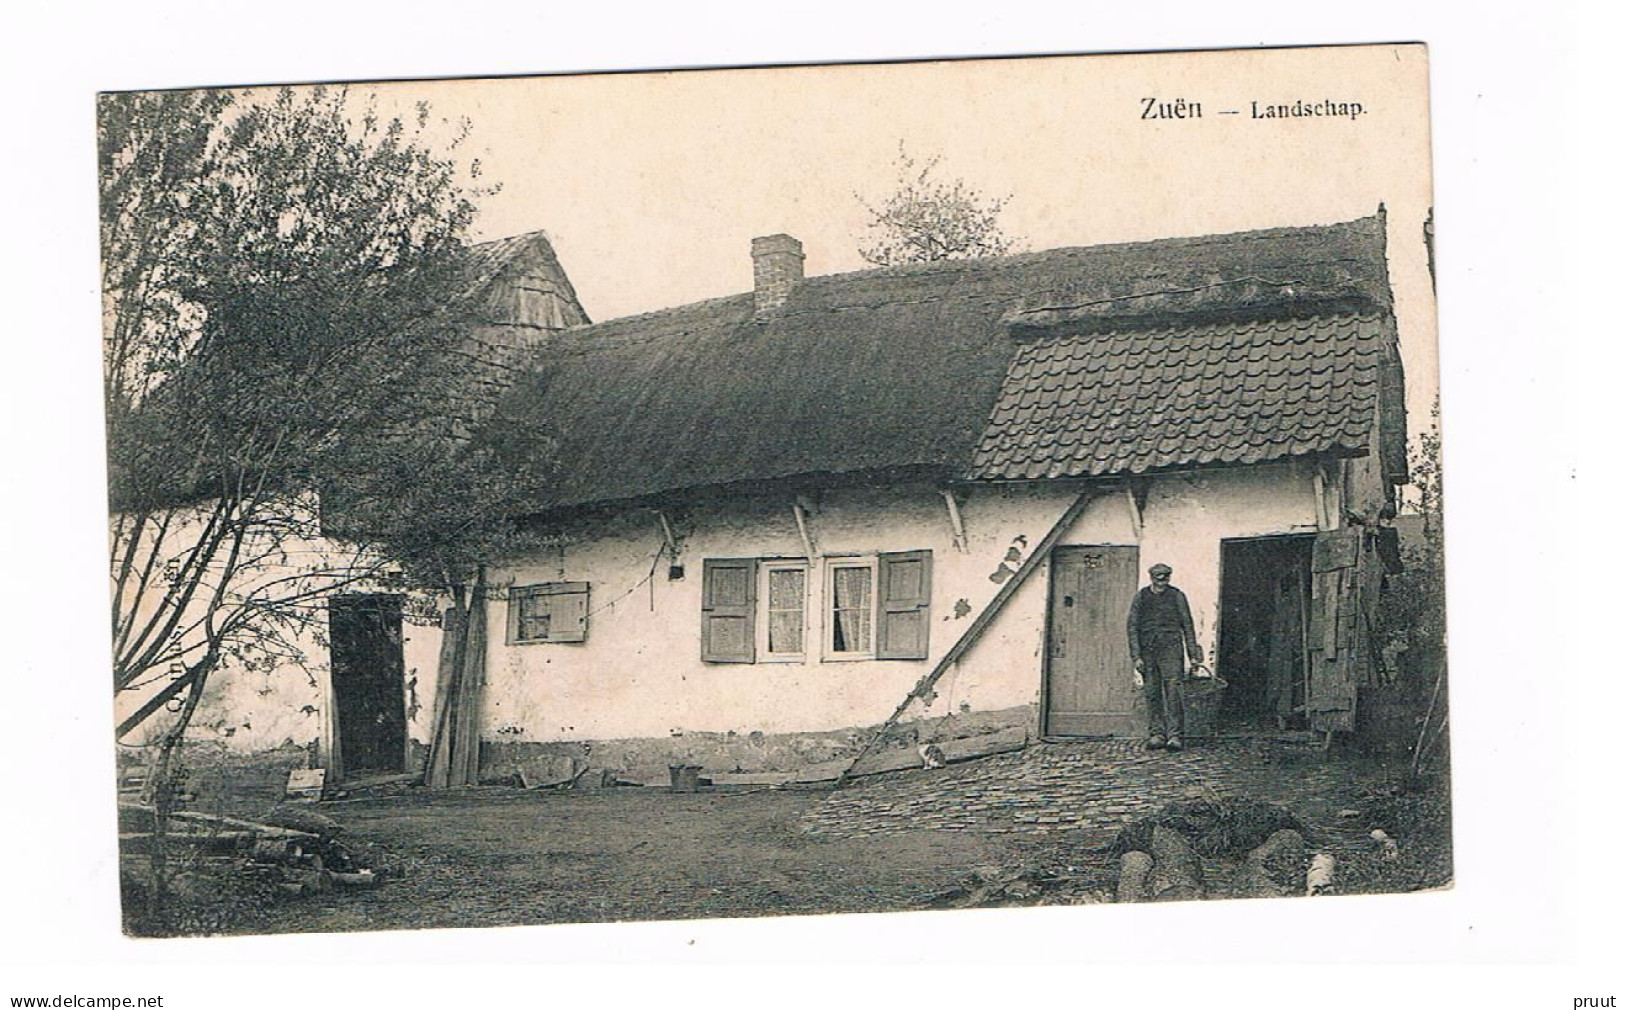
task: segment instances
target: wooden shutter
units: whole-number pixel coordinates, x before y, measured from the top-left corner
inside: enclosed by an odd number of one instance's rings
[[[509,587],[507,591],[507,621],[506,644],[511,645],[521,642],[520,633],[520,616],[522,612],[524,602],[528,597],[531,591],[531,587]]]
[[[878,613],[875,655],[878,659],[927,659],[930,616],[931,573],[931,551],[914,551],[882,554],[878,557]]]
[[[587,619],[589,595],[589,584],[584,582],[559,583],[544,588],[549,589],[548,602],[550,613],[550,626],[548,640],[558,642],[582,642],[586,640]]]
[[[507,644],[524,644],[534,642],[584,642],[586,637],[589,591],[589,584],[585,582],[568,582],[510,588],[508,595],[507,626]],[[522,638],[521,633],[521,615],[527,600],[531,600],[536,613],[545,613],[548,617],[548,632],[545,638]]]
[[[701,645],[703,662],[750,663],[755,661],[755,619],[757,564],[756,559],[705,559],[703,568]]]

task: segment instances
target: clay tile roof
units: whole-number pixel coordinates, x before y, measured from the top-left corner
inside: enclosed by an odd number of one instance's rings
[[[1252,464],[1313,453],[1356,454],[1367,452],[1377,416],[1378,389],[1391,362],[1394,333],[1390,315],[1372,312],[1178,326],[1047,338],[1021,346],[1014,355],[968,470],[973,479],[1098,476],[1210,465]],[[1113,435],[1078,440],[1069,433],[1110,427]]]

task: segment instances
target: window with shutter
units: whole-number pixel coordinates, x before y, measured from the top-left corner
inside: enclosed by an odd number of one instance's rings
[[[878,559],[878,574],[875,657],[881,659],[926,659],[928,654],[929,614],[931,586],[931,551],[915,551],[881,554]]]
[[[752,663],[756,657],[755,603],[758,562],[754,559],[707,559],[704,563],[702,594],[702,660],[706,662],[730,663]]]
[[[569,582],[512,587],[508,593],[507,645],[551,642],[585,642],[588,613],[589,584],[584,582]]]

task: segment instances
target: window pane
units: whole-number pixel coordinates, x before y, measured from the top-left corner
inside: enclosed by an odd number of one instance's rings
[[[550,631],[550,614],[544,613],[533,617],[522,618],[520,632],[520,637],[524,639],[545,639],[549,637]]]
[[[799,569],[768,569],[768,649],[769,653],[796,654],[803,652],[805,589],[806,571]]]
[[[769,615],[769,632],[768,652],[780,654],[800,654],[803,650],[803,633],[804,613],[799,611],[772,611]]]
[[[872,573],[869,568],[836,568],[833,574],[833,652],[865,652],[870,650],[871,595]]]
[[[548,598],[534,593],[528,593],[519,600],[520,614],[518,633],[520,638],[525,640],[544,639],[549,635],[551,613],[548,603]]]
[[[805,597],[805,571],[798,569],[772,569],[768,571],[769,589],[769,608],[775,610],[802,610]]]

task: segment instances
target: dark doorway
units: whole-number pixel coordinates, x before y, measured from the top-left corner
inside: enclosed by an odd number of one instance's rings
[[[353,778],[366,772],[392,773],[404,771],[406,739],[402,637],[402,598],[398,595],[338,595],[329,600],[331,672],[337,710],[338,734],[344,777]]]
[[[1219,644],[1216,673],[1228,683],[1221,711],[1223,727],[1229,730],[1302,728],[1306,723],[1307,618],[1311,596],[1311,563],[1314,535],[1306,534],[1222,541]]]
[[[1138,550],[1135,546],[1058,546],[1051,557],[1045,680],[1044,733],[1048,736],[1097,736],[1136,735],[1144,730],[1143,712],[1136,709],[1141,693],[1134,687],[1126,633],[1126,616],[1137,588]]]

